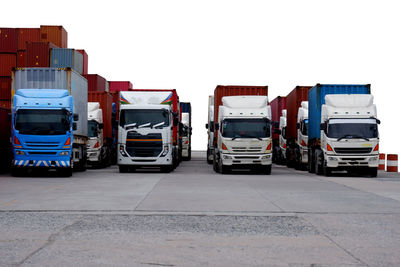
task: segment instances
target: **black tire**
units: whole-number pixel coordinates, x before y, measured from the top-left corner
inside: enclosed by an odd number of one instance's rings
[[[191,149],[189,149],[188,154],[187,160],[190,161],[191,159]]]
[[[119,172],[122,173],[128,173],[129,171],[129,166],[121,165],[117,166],[119,167]]]
[[[57,170],[57,171],[61,177],[71,177],[73,172],[72,168],[70,167],[68,168],[61,168]]]
[[[265,166],[264,167],[264,171],[263,169],[264,174],[269,175],[271,174],[272,166],[273,165],[267,165]]]
[[[326,166],[323,167],[323,172],[324,176],[328,177],[332,175],[332,168],[330,168]]]
[[[214,171],[218,173],[219,172],[217,159],[216,154],[217,153],[214,153],[213,158],[213,167]]]
[[[308,152],[308,172],[311,173],[315,173],[315,168],[313,160],[314,160],[313,154],[311,149],[309,149]]]
[[[315,173],[318,175],[322,175],[323,173],[323,167],[322,163],[320,165],[320,162],[324,162],[322,161],[324,160],[320,158],[320,153],[319,151],[315,151],[315,161],[314,159],[315,163]]]
[[[207,149],[207,163],[209,164],[213,164],[213,160],[210,160],[209,157],[211,154],[209,149]]]

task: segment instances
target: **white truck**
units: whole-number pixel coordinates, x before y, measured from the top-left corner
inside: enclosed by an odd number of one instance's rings
[[[277,158],[277,163],[279,163],[284,164],[286,159],[286,151],[287,145],[286,140],[286,136],[287,116],[287,110],[285,109],[283,110],[282,111],[282,116],[280,116],[279,125],[279,152]]]
[[[309,100],[309,104],[313,103],[314,109],[310,106],[309,115],[309,171],[330,176],[332,171],[343,170],[356,174],[368,174],[369,176],[376,177],[378,168],[379,158],[379,140],[378,125],[380,122],[377,118],[377,114],[376,107],[373,103],[373,97],[370,93],[370,89],[369,85],[362,86],[356,85],[320,85],[318,84],[314,90],[318,92],[310,91]],[[345,94],[343,88],[350,92],[352,94]]]
[[[226,173],[234,168],[241,168],[262,169],[264,173],[271,174],[272,156],[271,108],[268,103],[268,96],[252,95],[245,96],[241,95],[239,96],[228,96],[222,97],[222,105],[219,106],[218,115],[218,122],[216,123],[217,145],[214,149],[214,170],[221,173]]]
[[[214,102],[214,96],[209,96],[208,103],[208,120],[206,126],[208,136],[207,151],[207,161],[208,165],[213,163],[214,145]]]
[[[179,113],[173,111],[174,104],[178,104],[177,100],[176,91],[151,91],[135,89],[139,91],[120,91],[120,112],[118,132],[118,148],[119,146],[118,161],[119,171],[123,173],[143,167],[160,167],[161,171],[166,172],[172,171],[178,164],[178,133]]]
[[[297,114],[297,121],[296,125],[297,131],[297,137],[295,151],[295,168],[299,170],[306,170],[308,163],[308,146],[307,148],[308,142],[308,101],[302,101]]]
[[[106,159],[107,155],[106,146],[104,145],[103,130],[104,127],[102,110],[99,102],[88,102],[88,136],[89,138],[87,148],[88,161],[88,165],[95,166],[101,166]]]

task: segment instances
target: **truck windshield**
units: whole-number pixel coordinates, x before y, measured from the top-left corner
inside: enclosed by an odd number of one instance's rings
[[[15,129],[19,131],[19,133],[23,134],[42,135],[59,135],[66,134],[66,132],[70,130],[70,125],[69,112],[66,110],[59,110],[45,109],[41,110],[27,109],[19,109],[16,114]]]
[[[93,120],[89,120],[91,121],[88,121],[88,137],[97,137],[98,135],[99,123]]]
[[[348,139],[356,139],[363,138],[361,139],[378,138],[378,129],[377,124],[375,119],[331,119],[328,124],[327,131],[327,135],[329,138]]]
[[[160,128],[169,126],[169,111],[166,109],[149,110],[145,109],[135,109],[133,110],[121,110],[120,117],[120,126],[128,125],[136,123],[137,128],[142,125],[149,124],[148,127],[152,127],[157,124],[157,128]]]
[[[270,137],[271,131],[271,126],[270,122],[266,119],[225,119],[222,124],[222,136],[230,138],[265,138]]]

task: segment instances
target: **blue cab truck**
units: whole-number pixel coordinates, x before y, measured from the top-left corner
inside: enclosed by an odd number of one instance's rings
[[[13,70],[12,77],[12,116],[11,137],[13,153],[12,175],[17,176],[22,175],[29,170],[42,169],[46,170],[55,169],[62,176],[72,176],[72,170],[85,171],[87,158],[86,148],[88,140],[87,129],[87,105],[88,93],[87,80],[72,69],[44,68],[23,68]]]
[[[370,90],[370,85],[344,84],[318,84],[309,90],[308,95],[309,106],[308,113],[309,120],[308,137],[308,171],[315,174],[329,176],[335,171],[346,171],[351,174],[360,175],[367,175],[372,177],[376,177],[378,168],[379,158],[379,140],[378,125],[380,122],[377,118],[377,111]]]

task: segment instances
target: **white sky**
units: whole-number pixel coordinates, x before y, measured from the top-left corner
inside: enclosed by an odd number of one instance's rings
[[[398,124],[400,81],[400,1],[338,0],[332,1],[314,0],[237,1],[233,0],[193,1],[189,0],[95,1],[27,1],[21,0],[2,2],[0,21],[1,27],[37,27],[41,25],[63,25],[68,32],[69,48],[84,48],[89,53],[89,72],[100,74],[108,80],[130,80],[136,88],[177,88],[181,101],[191,101],[193,112],[193,149],[205,150],[207,141],[205,126],[207,118],[207,101],[217,84],[228,85],[268,85],[270,101],[278,95],[286,96],[296,85],[314,85],[318,83],[372,83],[371,88],[382,124],[380,128],[381,142],[381,153],[399,153]]]

